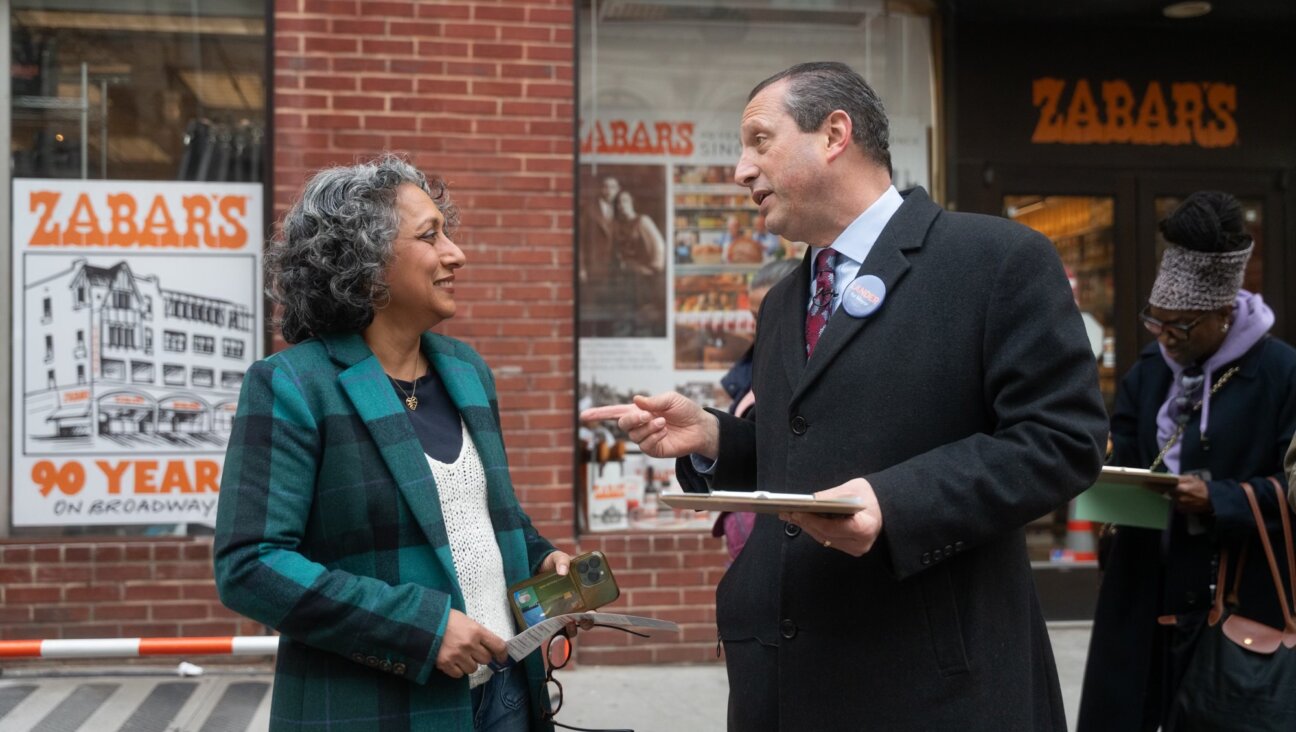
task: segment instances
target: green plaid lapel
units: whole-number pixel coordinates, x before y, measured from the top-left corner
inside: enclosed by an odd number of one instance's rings
[[[461,602],[462,592],[454,566],[435,482],[418,438],[379,361],[359,334],[323,337],[331,356],[349,368],[339,374],[339,382],[371,435],[398,487],[434,550],[446,573],[455,583],[454,594],[456,608]]]

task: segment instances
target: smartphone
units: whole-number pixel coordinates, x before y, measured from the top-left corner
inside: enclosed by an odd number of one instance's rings
[[[548,618],[563,614],[593,610],[612,602],[619,597],[619,589],[606,558],[601,551],[592,551],[572,558],[568,574],[561,575],[551,572],[532,577],[507,588],[513,614],[520,628],[530,627]]]

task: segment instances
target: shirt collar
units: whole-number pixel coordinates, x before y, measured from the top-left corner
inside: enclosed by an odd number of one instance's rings
[[[889,186],[887,190],[843,231],[831,245],[841,255],[857,263],[862,263],[865,259],[890,219],[903,203],[903,199],[894,186]]]

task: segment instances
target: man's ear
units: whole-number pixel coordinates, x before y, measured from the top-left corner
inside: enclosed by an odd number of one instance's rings
[[[853,126],[850,116],[843,110],[838,109],[830,113],[821,127],[826,139],[827,151],[827,157],[830,162],[849,149],[852,143]]]

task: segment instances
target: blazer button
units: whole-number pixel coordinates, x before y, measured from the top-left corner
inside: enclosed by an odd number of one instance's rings
[[[379,665],[379,659],[374,656],[370,656],[365,659],[366,665],[372,668],[377,668]]]
[[[938,548],[931,552],[932,560],[935,562],[940,562],[943,558],[942,550]]]
[[[798,415],[791,420],[790,428],[795,435],[804,435],[808,428],[808,423],[802,416]]]
[[[964,543],[961,541],[956,541],[954,544],[954,549],[957,551],[962,551],[964,547]]]
[[[921,558],[921,563],[924,565],[928,565],[932,562],[931,552],[925,552]]]
[[[948,558],[954,554],[955,550],[952,545],[947,545],[944,549],[944,556]]]
[[[790,538],[794,538],[800,534],[802,530],[800,526],[793,523],[786,523],[784,527],[785,534]]]
[[[358,653],[353,653],[351,657],[353,661],[364,664],[365,660],[365,656],[361,653],[357,652]]]
[[[798,631],[798,629],[794,622],[789,619],[783,619],[780,624],[780,631],[782,636],[786,639],[791,639],[795,637]]]
[[[381,662],[379,667],[381,671],[386,672],[390,672],[392,669],[392,663],[388,660],[384,659]]]
[[[392,671],[394,673],[397,675],[404,675],[406,672],[406,665],[400,662],[393,664]]]

